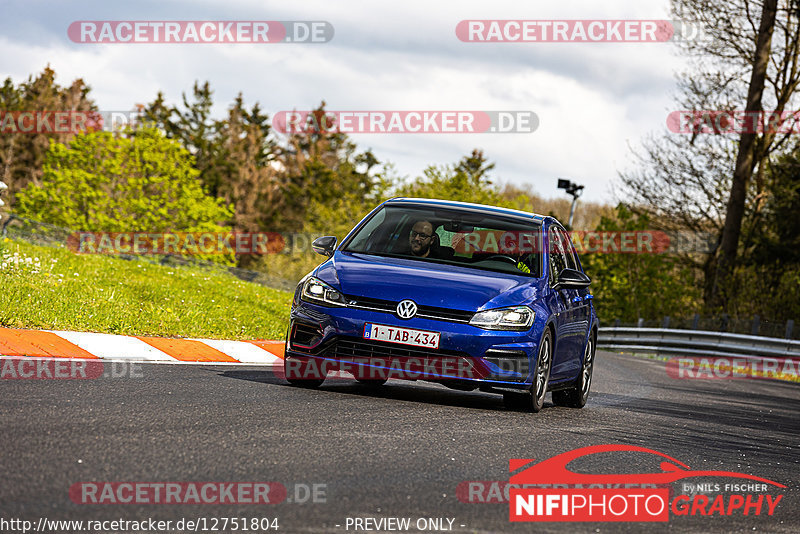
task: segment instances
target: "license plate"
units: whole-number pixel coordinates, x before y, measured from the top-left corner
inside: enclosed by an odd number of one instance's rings
[[[435,349],[439,348],[440,333],[378,324],[365,323],[363,338],[414,346],[418,346]]]

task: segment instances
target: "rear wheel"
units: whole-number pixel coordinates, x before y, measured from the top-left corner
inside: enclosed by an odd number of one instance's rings
[[[535,376],[528,395],[526,395],[526,408],[530,411],[535,413],[540,411],[543,406],[549,381],[549,377],[552,364],[552,356],[553,352],[552,337],[550,330],[546,329],[539,346]]]
[[[594,358],[595,354],[595,340],[593,334],[587,342],[581,370],[573,388],[553,392],[552,397],[555,405],[576,408],[583,408],[587,402],[592,379]]]

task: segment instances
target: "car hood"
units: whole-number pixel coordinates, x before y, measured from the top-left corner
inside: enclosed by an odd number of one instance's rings
[[[431,262],[401,258],[394,258],[337,251],[331,260],[321,265],[314,275],[337,288],[346,295],[376,298],[393,301],[410,299],[421,305],[473,311],[515,305],[532,303],[539,296],[542,280],[514,274],[488,271]]]

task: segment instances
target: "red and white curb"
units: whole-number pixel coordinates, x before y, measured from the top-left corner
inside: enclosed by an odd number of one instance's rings
[[[141,336],[129,336],[86,332],[12,329],[0,328],[0,355],[12,357],[67,358],[113,361],[184,364],[247,365],[272,366],[283,365],[284,342],[280,341],[260,340],[240,341],[201,339],[181,339]]]

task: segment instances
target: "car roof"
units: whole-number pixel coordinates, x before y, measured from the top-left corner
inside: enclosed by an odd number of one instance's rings
[[[386,201],[384,204],[396,204],[412,206],[439,206],[447,208],[457,208],[473,212],[479,212],[495,214],[500,214],[516,218],[524,219],[528,221],[532,220],[538,223],[542,223],[546,220],[553,221],[560,225],[556,219],[552,217],[513,209],[487,205],[439,199],[398,197]]]

